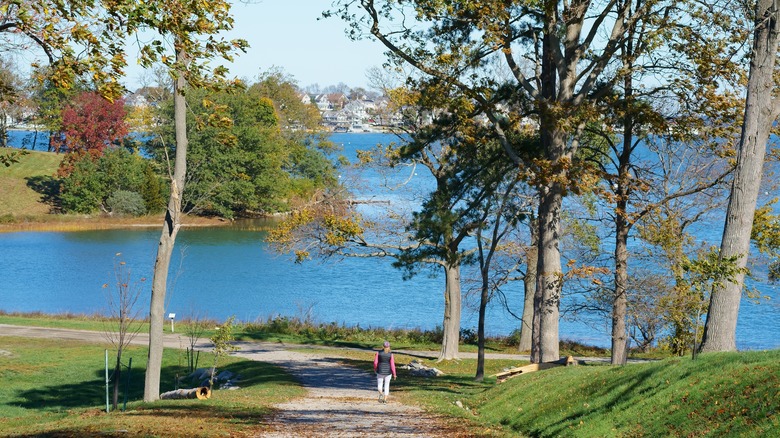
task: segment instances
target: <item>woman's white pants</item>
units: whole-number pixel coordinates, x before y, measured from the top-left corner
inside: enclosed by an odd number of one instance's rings
[[[377,385],[378,391],[386,396],[389,395],[389,389],[390,383],[392,376],[391,374],[385,375],[377,374]]]

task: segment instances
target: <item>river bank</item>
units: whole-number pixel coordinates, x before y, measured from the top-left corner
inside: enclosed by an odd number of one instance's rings
[[[0,233],[31,231],[50,231],[54,232],[87,231],[122,229],[153,228],[162,226],[164,218],[163,214],[138,217],[113,217],[106,215],[94,216],[54,214],[18,216],[7,214],[0,217]],[[182,220],[182,227],[214,227],[230,225],[234,222],[222,218],[187,215]]]

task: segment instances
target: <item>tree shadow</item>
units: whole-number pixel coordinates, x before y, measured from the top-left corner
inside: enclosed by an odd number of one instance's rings
[[[20,391],[15,395],[2,403],[30,409],[49,411],[104,406],[106,394],[105,383],[105,370],[98,369],[90,373],[90,379],[54,385],[42,384],[35,388]],[[240,365],[232,364],[220,367],[219,371],[230,371],[240,376],[238,387],[248,387],[273,382],[287,382],[291,385],[298,385],[292,377],[273,365],[257,362],[247,362]],[[131,369],[128,379],[128,371],[124,369],[121,376],[120,403],[124,400],[126,391],[128,402],[142,400],[144,391],[144,368]],[[161,373],[161,393],[177,389],[176,382],[182,374],[182,367],[164,367]],[[197,383],[187,381],[180,384],[179,388],[189,388],[196,387]],[[113,393],[113,382],[109,388],[109,398]]]
[[[473,377],[467,376],[451,375],[447,374],[435,377],[425,376],[416,376],[411,374],[404,369],[399,368],[399,364],[397,363],[397,370],[400,377],[398,380],[394,380],[391,385],[398,390],[416,390],[420,389],[430,391],[460,395],[477,393],[486,391],[491,385],[485,382],[476,382]],[[338,361],[351,367],[363,369],[370,373],[373,373],[373,362],[369,362],[362,360],[339,358]]]
[[[60,211],[60,181],[52,176],[40,175],[39,176],[26,177],[27,185],[28,187],[41,195],[41,201],[50,206],[53,211]]]

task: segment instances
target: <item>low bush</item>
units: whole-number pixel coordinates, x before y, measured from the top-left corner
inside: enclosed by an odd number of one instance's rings
[[[109,196],[106,203],[110,211],[114,214],[124,216],[143,216],[147,211],[144,199],[139,193],[125,190],[118,190]]]

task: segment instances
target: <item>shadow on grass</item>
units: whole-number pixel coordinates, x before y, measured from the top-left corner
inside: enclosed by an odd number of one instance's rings
[[[539,409],[527,409],[524,413],[507,412],[500,422],[518,432],[533,436],[550,437],[577,434],[578,427],[592,427],[589,432],[611,430],[621,436],[771,436],[763,434],[776,426],[778,376],[776,363],[769,353],[731,353],[703,356],[695,361],[687,359],[671,359],[660,363],[607,368],[601,373],[589,375],[589,380],[556,378],[551,381],[574,383],[569,398]],[[512,395],[518,400],[524,393],[523,388],[539,383],[541,392],[550,386],[540,379],[533,383],[519,384]],[[750,364],[755,356],[771,365],[766,366]],[[586,428],[578,433],[584,437]]]
[[[41,195],[41,201],[51,206],[52,210],[58,210],[59,208],[60,183],[55,177],[42,175],[40,176],[26,177],[27,185],[28,187]]]
[[[56,423],[51,425],[55,429],[12,435],[19,437],[53,437],[170,436],[196,436],[204,433],[195,425],[206,424],[211,431],[221,430],[230,436],[229,430],[241,430],[245,427],[254,428],[264,425],[264,419],[271,418],[277,410],[267,407],[252,407],[241,405],[217,405],[209,401],[185,400],[169,400],[147,405],[137,405],[118,417],[114,414],[108,415],[101,411],[95,410],[83,415],[94,419],[88,425],[59,427]],[[114,422],[116,418],[122,418],[126,421]],[[249,435],[256,435],[250,431]]]
[[[91,373],[92,379],[62,384],[50,385],[43,384],[36,388],[20,391],[16,396],[5,403],[31,409],[46,411],[57,411],[67,409],[96,407],[105,405],[105,370],[99,369]],[[264,363],[245,361],[220,367],[219,371],[227,370],[240,375],[239,387],[245,388],[273,382],[297,386],[295,380],[288,374],[276,367]],[[126,370],[122,372],[120,390],[120,402],[124,400],[126,390],[128,402],[143,400],[144,384],[144,369],[136,368],[131,370],[129,378],[129,390],[126,389],[128,375]],[[161,393],[176,389],[177,375],[186,375],[180,367],[164,367],[161,376]],[[189,388],[197,386],[197,382],[183,382],[180,388]],[[109,397],[113,392],[113,382],[109,389]]]
[[[414,376],[403,369],[398,369],[399,379],[392,381],[391,386],[397,389],[404,390],[415,390],[432,391],[459,395],[464,394],[473,394],[476,392],[481,392],[492,386],[484,382],[476,382],[473,377],[467,376],[446,375],[435,377]],[[373,362],[350,359],[339,359],[339,361],[349,366],[357,368],[364,369],[368,372],[373,372]]]

